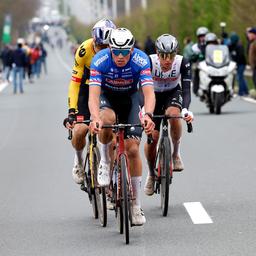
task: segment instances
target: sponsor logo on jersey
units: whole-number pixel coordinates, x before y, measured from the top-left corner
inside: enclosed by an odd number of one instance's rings
[[[92,76],[96,76],[100,74],[101,73],[94,69],[91,69],[90,74]]]
[[[72,74],[77,74],[78,72],[76,70],[72,70]]]
[[[97,67],[103,62],[107,59],[108,59],[108,55],[106,54],[94,62],[94,65]]]
[[[137,53],[136,52],[132,59],[132,61],[141,67],[144,67],[148,62],[147,63],[147,59],[144,58]]]
[[[87,49],[83,48],[83,46],[81,46],[79,52],[79,57],[83,58],[82,57],[86,54],[86,50]]]
[[[112,80],[114,79],[112,79],[106,78],[106,82],[113,85],[118,86],[122,86],[129,85],[133,83],[133,79],[123,79],[121,78]]]
[[[174,81],[178,79],[180,77],[168,77],[164,78],[162,77],[158,77],[154,76],[153,79],[155,81],[159,81],[157,82],[161,81],[166,82],[170,81]]]
[[[76,82],[80,83],[82,79],[74,76],[72,76],[71,80],[75,82]]]
[[[151,71],[150,68],[146,69],[141,71],[141,75],[149,75],[150,76],[151,75]]]

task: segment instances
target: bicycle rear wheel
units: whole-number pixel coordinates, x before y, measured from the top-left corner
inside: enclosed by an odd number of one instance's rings
[[[101,187],[97,185],[97,175],[98,167],[100,160],[100,155],[99,150],[96,146],[93,150],[93,159],[94,177],[94,183],[95,189],[94,187],[96,203],[97,205],[98,215],[100,222],[103,227],[106,227],[107,223],[107,213],[106,196],[105,187]]]
[[[127,179],[127,174],[128,172],[127,167],[126,158],[124,154],[123,153],[120,157],[121,171],[121,178],[122,196],[122,206],[123,214],[124,230],[125,240],[126,244],[129,244],[129,207],[130,209],[129,195],[128,188],[129,190]]]
[[[168,210],[169,198],[169,194],[170,174],[170,169],[171,153],[170,141],[168,137],[164,137],[162,145],[161,143],[161,151],[159,156],[160,158],[160,163],[159,161],[160,166],[161,182],[160,188],[161,200],[161,204],[162,214],[163,216],[167,216]]]

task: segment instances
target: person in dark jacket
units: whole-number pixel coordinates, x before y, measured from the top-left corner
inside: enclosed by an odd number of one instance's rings
[[[9,79],[12,67],[12,60],[13,56],[11,47],[9,46],[11,45],[5,45],[3,50],[2,51],[0,55],[1,60],[2,58],[3,68],[4,80],[7,82],[9,82]]]
[[[14,50],[13,55],[13,61],[12,65],[13,69],[13,79],[14,93],[15,95],[17,91],[17,87],[19,87],[20,93],[23,93],[23,77],[24,69],[26,65],[26,56],[25,52],[22,47],[24,45],[18,40],[17,44],[17,48]]]
[[[230,43],[229,48],[231,57],[234,62],[236,62],[237,66],[237,78],[239,86],[239,90],[238,92],[239,96],[247,96],[248,94],[248,88],[247,83],[244,77],[244,73],[246,66],[246,59],[243,45],[239,42],[239,36],[234,32],[232,32],[230,36]]]
[[[155,43],[154,42],[148,34],[146,41],[145,40],[144,50],[147,55],[154,54],[156,53],[155,47]]]
[[[256,27],[254,27],[249,30],[248,31],[248,38],[250,42],[248,58],[249,58],[249,63],[251,67],[253,74],[253,76],[252,77],[255,89],[256,89]]]

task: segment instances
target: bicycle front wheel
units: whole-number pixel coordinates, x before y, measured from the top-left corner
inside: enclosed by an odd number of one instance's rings
[[[91,178],[91,171],[93,170],[90,170],[89,153],[86,155],[85,168],[84,166],[85,172],[84,185],[86,188],[88,194],[89,200],[92,206],[93,211],[93,215],[95,219],[98,219],[98,214],[99,216],[97,202],[95,194],[95,189],[96,188],[92,187]]]
[[[123,215],[124,229],[125,240],[126,244],[129,244],[129,208],[130,204],[129,199],[129,194],[128,190],[129,188],[128,184],[127,180],[128,182],[127,176],[128,178],[128,171],[127,167],[126,158],[124,154],[120,156],[121,172],[121,178],[122,204]]]
[[[98,215],[100,222],[103,227],[106,227],[107,223],[107,213],[106,198],[106,194],[105,187],[101,187],[97,185],[97,175],[98,167],[100,160],[100,155],[99,150],[96,146],[93,150],[93,160],[94,176],[94,180],[95,190],[94,188],[95,194],[96,203],[97,205]]]
[[[159,163],[160,165],[161,185],[160,184],[161,204],[162,214],[163,216],[167,216],[168,210],[169,198],[169,194],[170,174],[170,169],[171,153],[170,141],[168,137],[164,137],[162,145],[161,143],[160,156],[159,154],[160,159]]]

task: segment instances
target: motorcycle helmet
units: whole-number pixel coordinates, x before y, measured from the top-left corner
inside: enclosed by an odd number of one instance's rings
[[[209,31],[208,28],[204,27],[199,27],[196,32],[196,35],[197,37],[206,35]]]
[[[208,44],[213,43],[214,44],[218,43],[218,39],[216,35],[217,34],[211,33],[207,33],[205,37],[205,43]]]

